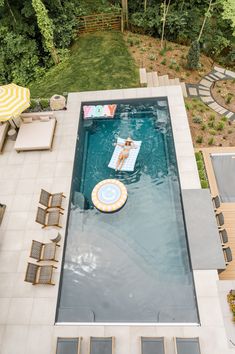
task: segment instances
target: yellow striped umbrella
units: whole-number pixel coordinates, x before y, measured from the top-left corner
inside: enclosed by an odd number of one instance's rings
[[[30,93],[29,89],[22,87],[12,83],[13,84],[3,85],[5,86],[0,86],[0,121],[5,121],[18,117],[22,112],[23,111],[30,106]]]

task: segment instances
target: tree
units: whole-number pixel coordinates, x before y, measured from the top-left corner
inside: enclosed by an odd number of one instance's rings
[[[124,18],[124,22],[128,29],[128,0],[122,0],[122,9]]]
[[[235,36],[235,1],[233,0],[222,0],[220,1],[223,7],[222,19],[229,20],[231,24],[231,28],[233,29],[233,36]]]
[[[187,57],[187,65],[189,69],[195,70],[199,68],[200,52],[200,46],[198,40],[194,40],[196,41],[193,41],[190,47]]]
[[[53,25],[51,20],[48,15],[48,12],[45,6],[41,0],[32,0],[32,5],[35,11],[37,19],[37,23],[41,33],[44,40],[45,45],[46,49],[50,52],[52,58],[55,64],[59,64],[59,58],[56,49],[54,45],[53,32]]]
[[[168,0],[168,3],[167,5],[166,2],[167,0],[164,0],[163,4],[162,5],[163,10],[162,25],[161,43],[161,48],[163,48],[164,35],[165,29],[166,20],[169,9],[170,4],[171,0]]]

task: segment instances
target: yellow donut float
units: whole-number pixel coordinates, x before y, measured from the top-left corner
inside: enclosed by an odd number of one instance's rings
[[[124,184],[121,182],[115,179],[107,179],[98,183],[94,188],[91,195],[92,201],[95,207],[99,210],[103,212],[113,212],[119,210],[125,203],[127,199],[127,190]]]

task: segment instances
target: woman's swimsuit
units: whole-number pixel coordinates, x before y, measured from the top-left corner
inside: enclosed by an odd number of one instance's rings
[[[129,151],[131,150],[131,146],[126,146],[126,144],[123,148],[122,152],[122,156],[126,157],[126,159],[129,155]]]

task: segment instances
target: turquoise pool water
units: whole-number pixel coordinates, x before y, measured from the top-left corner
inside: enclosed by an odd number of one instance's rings
[[[81,121],[74,165],[74,171],[71,194],[71,202],[67,230],[67,236],[57,313],[57,322],[90,322],[167,323],[198,322],[198,317],[192,273],[188,252],[174,145],[167,103],[166,99],[152,100],[119,102],[114,119],[96,119]],[[128,200],[121,210],[112,214],[105,214],[96,210],[92,204],[91,197],[92,190],[97,183],[106,178],[117,178],[126,185],[128,192]],[[117,172],[107,167],[113,152],[117,136],[125,138],[130,135],[135,140],[142,140],[142,146],[133,172]]]

